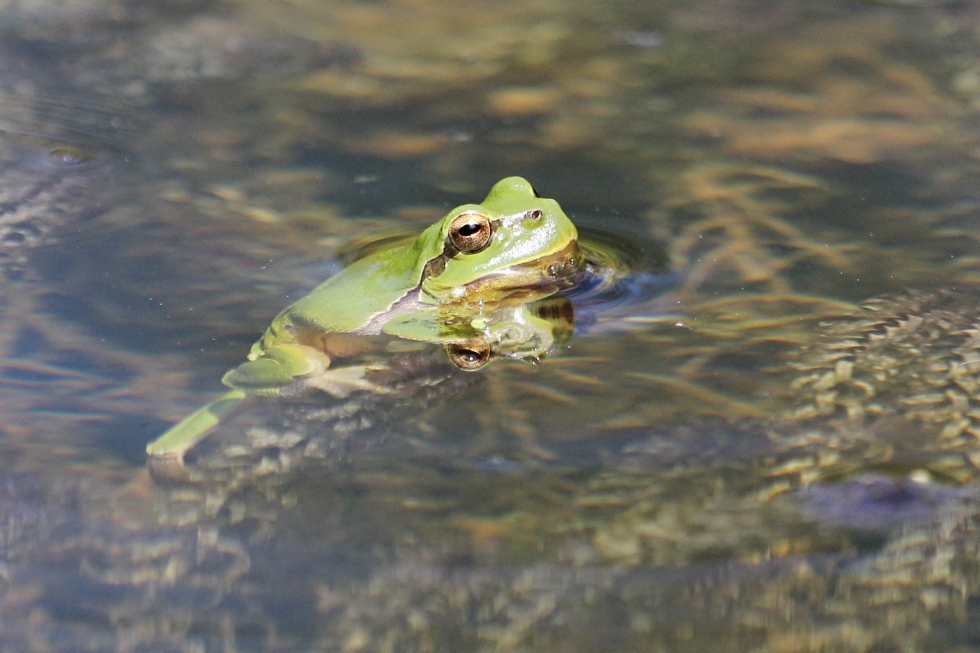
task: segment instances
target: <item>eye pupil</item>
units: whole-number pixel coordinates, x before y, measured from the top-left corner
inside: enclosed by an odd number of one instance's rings
[[[458,233],[463,236],[470,236],[474,234],[479,232],[481,228],[480,225],[470,223],[462,226],[459,228]]]

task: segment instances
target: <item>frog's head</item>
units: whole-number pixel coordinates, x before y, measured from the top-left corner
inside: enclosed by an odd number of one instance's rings
[[[469,204],[458,207],[423,233],[416,244],[426,261],[421,280],[423,293],[437,302],[492,299],[513,290],[560,282],[578,270],[582,258],[578,250],[576,229],[555,200],[539,197],[528,181],[519,177],[510,177],[498,182],[481,204]]]

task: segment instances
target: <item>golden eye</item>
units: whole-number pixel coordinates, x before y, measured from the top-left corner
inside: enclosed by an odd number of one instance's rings
[[[475,340],[462,344],[450,344],[445,346],[446,353],[451,363],[463,371],[474,371],[479,369],[486,365],[490,360],[491,356],[491,346],[487,341]]]
[[[490,221],[487,217],[476,213],[465,213],[456,217],[452,222],[449,228],[448,237],[452,245],[462,253],[475,253],[481,251],[489,245],[492,234],[492,229]]]

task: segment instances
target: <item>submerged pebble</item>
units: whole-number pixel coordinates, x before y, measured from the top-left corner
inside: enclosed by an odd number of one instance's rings
[[[880,474],[868,473],[843,483],[825,483],[813,484],[800,492],[805,512],[814,519],[829,525],[864,531],[879,532],[889,531],[907,522],[925,520],[979,498],[980,494],[975,487],[956,487],[921,480],[913,476],[895,478]]]

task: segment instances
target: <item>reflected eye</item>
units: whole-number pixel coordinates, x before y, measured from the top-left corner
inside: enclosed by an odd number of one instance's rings
[[[445,350],[451,363],[463,371],[474,371],[480,369],[488,363],[491,357],[491,348],[490,344],[484,341],[475,340],[464,344],[452,344],[446,345]]]
[[[449,228],[448,237],[453,246],[463,253],[477,253],[489,245],[492,234],[491,221],[485,216],[475,213],[464,213],[453,220]]]

